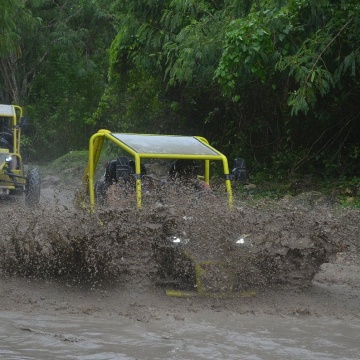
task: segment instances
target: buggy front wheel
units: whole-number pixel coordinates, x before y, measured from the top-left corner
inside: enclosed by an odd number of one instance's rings
[[[40,184],[41,184],[39,171],[35,168],[29,170],[28,175],[26,180],[25,195],[25,201],[26,205],[33,207],[38,205],[40,201]]]

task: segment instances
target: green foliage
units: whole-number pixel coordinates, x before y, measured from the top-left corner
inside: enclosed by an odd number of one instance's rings
[[[173,37],[166,42],[163,49],[166,56],[166,66],[164,74],[167,80],[169,85],[200,83],[201,84],[210,83],[215,68],[218,62],[220,54],[222,35],[222,16],[211,7],[208,3],[204,2],[174,1],[169,10],[164,12],[163,19],[163,25],[171,30],[177,30]]]
[[[223,0],[145,0],[124,1],[120,0],[63,0],[51,2],[44,0],[3,0],[0,5],[0,18],[6,31],[0,34],[0,96],[3,102],[18,102],[25,106],[32,126],[22,147],[31,159],[50,159],[73,150],[86,149],[89,136],[100,128],[122,131],[193,134],[205,136],[231,159],[241,157],[246,159],[250,173],[272,170],[279,177],[284,179],[297,173],[312,173],[322,176],[360,176],[358,161],[359,116],[360,6],[357,1],[305,0]]]
[[[88,151],[72,151],[56,159],[50,163],[47,167],[51,170],[55,170],[60,173],[66,171],[70,168],[72,169],[80,167],[81,168],[85,170],[86,165],[88,160]]]
[[[266,25],[266,18],[269,11],[262,11],[250,15],[246,18],[237,19],[231,22],[226,33],[225,43],[220,63],[215,74],[223,88],[226,95],[233,95],[233,100],[238,101],[240,96],[236,94],[236,89],[239,79],[243,80],[249,77],[253,76],[257,78],[262,82],[266,82],[269,58],[269,53],[276,57],[276,53],[270,32]]]
[[[0,3],[0,22],[1,26],[0,39],[0,57],[3,57],[15,52],[19,51],[19,42],[21,38],[17,28],[17,21],[16,21],[19,16],[25,22],[31,19],[28,13],[25,8],[25,0],[2,0]]]
[[[349,177],[351,178],[341,177],[338,188],[340,204],[345,207],[353,207],[360,208],[360,177]]]
[[[290,94],[288,103],[292,110],[292,114],[296,115],[301,111],[306,113],[315,106],[319,99],[330,93],[332,89],[336,88],[343,89],[344,85],[344,80],[353,82],[356,81],[357,69],[360,63],[360,52],[357,39],[359,39],[360,33],[359,14],[360,16],[360,4],[356,1],[350,1],[343,5],[337,4],[331,5],[330,3],[320,8],[323,21],[304,39],[303,39],[295,53],[285,56],[278,62],[277,67],[280,71],[286,72],[294,79],[297,86]]]
[[[107,49],[114,34],[110,16],[104,6],[104,1],[69,1],[51,2],[40,0],[24,2],[22,11],[29,17],[13,18],[19,38],[20,54],[12,53],[0,63],[2,77],[6,86],[3,90],[3,98],[10,102],[24,104],[31,123],[26,154],[42,160],[50,159],[68,151],[86,146],[89,138],[94,129],[88,122],[97,106],[105,87],[108,64]]]

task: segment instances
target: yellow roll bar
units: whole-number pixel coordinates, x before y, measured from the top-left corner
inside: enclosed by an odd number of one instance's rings
[[[204,180],[209,186],[210,180],[210,161],[214,160],[218,161],[222,161],[225,178],[225,184],[230,208],[233,202],[231,184],[227,157],[211,146],[205,138],[197,136],[189,136],[167,135],[113,133],[105,129],[101,129],[96,134],[92,135],[89,141],[89,155],[88,164],[85,171],[83,179],[83,184],[90,198],[90,205],[92,209],[95,205],[94,176],[105,138],[109,140],[117,145],[135,159],[136,186],[136,202],[139,209],[142,205],[141,159],[181,159],[200,160],[204,161],[205,167]]]

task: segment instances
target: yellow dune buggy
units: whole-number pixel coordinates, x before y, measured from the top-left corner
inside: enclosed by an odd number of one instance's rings
[[[82,202],[85,207],[89,205],[93,212],[99,206],[106,204],[113,186],[122,192],[129,194],[138,208],[145,207],[144,196],[153,190],[153,182],[144,163],[154,161],[158,163],[169,161],[171,165],[166,174],[168,182],[185,181],[191,180],[198,190],[208,189],[210,182],[210,167],[213,162],[221,162],[228,205],[231,209],[233,202],[232,188],[231,184],[232,180],[243,180],[247,177],[244,160],[236,159],[234,168],[230,173],[227,157],[211,146],[205,138],[198,136],[190,136],[145,134],[113,133],[107,130],[99,130],[89,140],[89,155],[88,164],[83,178],[84,192],[89,200]],[[165,238],[157,239],[154,249],[154,253],[157,260],[159,277],[162,284],[174,281],[191,283],[190,287],[196,288],[198,293],[202,294],[215,291],[223,291],[224,283],[216,290],[211,280],[221,272],[227,277],[226,270],[222,264],[212,260],[195,258],[188,246],[188,241],[171,229]],[[96,171],[105,139],[117,145],[121,156],[108,162],[104,172],[100,179],[95,180]],[[174,188],[177,197],[181,197],[178,192]],[[169,202],[165,201],[166,207]]]
[[[90,204],[93,208],[97,201],[102,202],[111,184],[119,182],[132,183],[135,190],[137,207],[141,207],[143,200],[143,191],[147,186],[149,182],[143,160],[147,159],[170,160],[174,161],[168,175],[174,177],[176,173],[185,176],[190,172],[198,178],[202,178],[204,184],[209,185],[210,179],[210,165],[212,161],[221,161],[224,175],[225,187],[227,193],[229,206],[232,207],[232,197],[231,180],[243,180],[247,177],[244,159],[236,159],[234,168],[230,174],[227,157],[211,146],[205,138],[197,136],[164,135],[144,134],[114,133],[107,130],[100,130],[91,137],[89,144],[89,160],[83,179],[83,183],[90,200]],[[119,146],[128,156],[121,156],[107,164],[103,177],[98,182],[94,179],[96,170],[105,139]],[[202,162],[203,175],[196,174],[198,167],[195,162]]]
[[[39,171],[35,168],[30,169],[25,175],[23,161],[20,152],[20,148],[21,132],[27,128],[28,124],[27,118],[23,116],[23,110],[20,106],[14,105],[0,105],[0,195],[10,195],[25,194],[25,201],[27,205],[33,206],[39,204],[40,196],[40,178]]]

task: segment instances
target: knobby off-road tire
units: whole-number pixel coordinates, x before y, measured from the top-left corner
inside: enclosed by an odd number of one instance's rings
[[[29,170],[26,182],[25,193],[25,202],[27,206],[34,207],[39,205],[40,199],[40,190],[41,184],[40,175],[38,169],[34,168]]]

